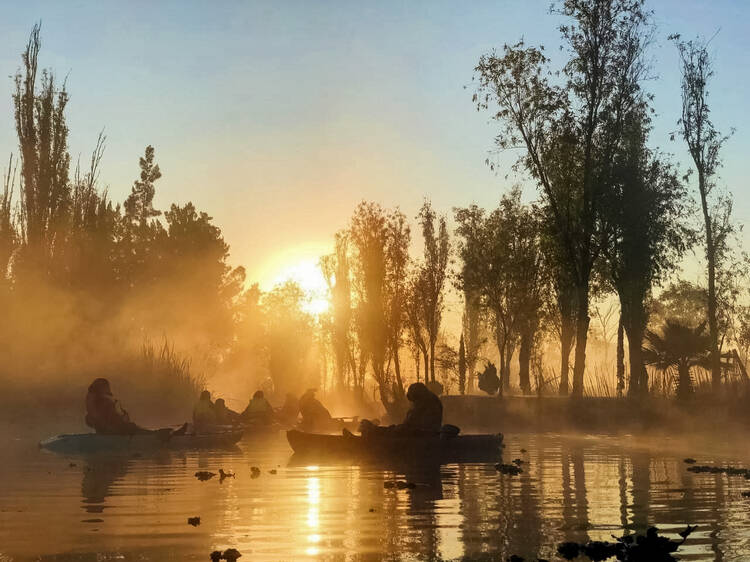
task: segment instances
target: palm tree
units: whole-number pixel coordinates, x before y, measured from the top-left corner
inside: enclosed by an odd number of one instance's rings
[[[695,366],[709,367],[710,337],[705,330],[706,326],[705,321],[696,327],[692,327],[673,319],[668,319],[662,328],[660,334],[650,330],[646,330],[645,339],[647,346],[643,350],[645,362],[664,372],[671,367],[676,367],[678,372],[678,381],[677,396],[682,399],[687,398],[692,392],[692,383],[690,369]]]

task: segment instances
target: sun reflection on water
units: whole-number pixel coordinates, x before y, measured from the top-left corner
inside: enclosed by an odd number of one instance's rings
[[[315,544],[321,542],[321,535],[316,532],[319,528],[320,481],[318,477],[309,477],[307,480],[307,500],[308,506],[307,525],[310,532],[307,536],[307,542]],[[320,550],[315,546],[311,546],[306,548],[306,554],[310,556],[316,556]],[[317,471],[318,466],[308,466],[307,471]]]

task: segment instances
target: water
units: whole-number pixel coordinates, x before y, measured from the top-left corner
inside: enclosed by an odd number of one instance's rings
[[[718,474],[693,474],[681,460],[689,454],[701,462],[750,466],[750,449],[662,440],[647,447],[630,438],[529,435],[506,436],[505,462],[518,456],[526,462],[522,476],[500,476],[491,463],[456,465],[398,471],[376,466],[354,466],[321,462],[318,466],[293,466],[283,435],[262,442],[245,440],[236,451],[167,453],[139,458],[66,457],[39,450],[24,441],[6,444],[0,470],[0,561],[51,560],[207,560],[212,549],[238,548],[245,560],[306,560],[451,559],[489,554],[493,560],[517,554],[533,560],[537,557],[555,559],[555,545],[562,540],[606,539],[625,530],[642,531],[650,524],[674,534],[688,523],[700,525],[680,551],[683,560],[735,560],[750,557],[750,498],[741,497],[742,490],[750,490],[750,480]],[[197,481],[196,470],[235,470],[237,479]],[[421,484],[416,490],[383,489],[384,480],[407,479]],[[190,516],[201,516],[198,528],[186,524]],[[250,466],[261,467],[261,477],[251,478]]]

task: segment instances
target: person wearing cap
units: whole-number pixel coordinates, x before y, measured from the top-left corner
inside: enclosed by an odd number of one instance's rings
[[[85,423],[94,429],[96,433],[112,435],[129,435],[151,433],[151,430],[143,428],[131,421],[129,416],[112,394],[109,381],[104,378],[96,378],[89,387],[86,399],[86,412]]]

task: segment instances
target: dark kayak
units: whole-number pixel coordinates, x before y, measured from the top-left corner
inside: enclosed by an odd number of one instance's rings
[[[437,460],[441,462],[451,462],[492,460],[500,456],[503,438],[502,434],[460,435],[451,437],[438,434],[431,436],[384,436],[370,437],[318,434],[291,430],[287,432],[287,440],[297,456],[308,457],[339,457],[343,456],[352,457],[401,460]]]
[[[241,438],[243,433],[242,429],[214,433],[182,435],[171,435],[166,432],[159,432],[129,436],[123,435],[105,435],[92,433],[82,434],[64,434],[48,438],[39,443],[39,447],[58,453],[69,454],[77,454],[101,452],[134,452],[158,449],[190,449],[223,448],[234,446]]]

